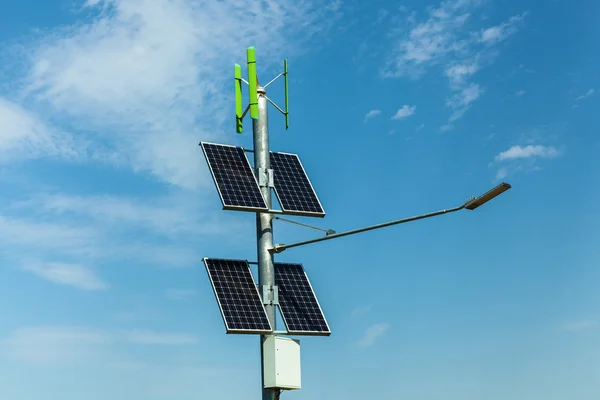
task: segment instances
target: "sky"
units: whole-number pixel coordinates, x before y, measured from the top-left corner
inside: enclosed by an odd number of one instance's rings
[[[284,57],[289,62],[290,128],[275,108],[269,109],[271,150],[299,154],[327,214],[325,218],[289,218],[338,232],[456,206],[504,181],[513,188],[483,207],[287,250],[275,260],[303,263],[333,332],[330,337],[301,337],[302,390],[282,393],[282,400],[379,398],[433,400],[588,400],[600,398],[600,230],[600,153],[599,2],[590,1],[447,0],[443,1],[267,0],[261,2],[182,0],[1,0],[0,27],[0,398],[14,400],[256,399],[260,396],[259,340],[255,335],[227,335],[201,258],[256,259],[254,214],[223,210],[198,142],[203,141],[252,147],[251,122],[246,119],[242,135],[234,132],[233,63],[245,65],[246,47],[255,45],[259,80],[264,83],[281,72]],[[275,243],[288,243],[320,236],[319,232],[275,220]],[[282,80],[268,87],[268,97],[283,105]]]

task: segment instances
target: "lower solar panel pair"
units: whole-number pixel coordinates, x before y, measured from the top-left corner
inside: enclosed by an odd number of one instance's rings
[[[228,333],[271,333],[273,329],[269,321],[259,292],[247,261],[241,260],[213,259],[204,258],[204,262]],[[288,333],[299,335],[327,335],[331,333],[315,294],[302,265],[287,263],[275,263],[275,283],[278,287],[279,307]]]

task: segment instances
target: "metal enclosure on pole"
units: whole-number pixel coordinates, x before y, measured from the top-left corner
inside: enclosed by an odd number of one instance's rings
[[[273,246],[273,232],[272,213],[257,213],[256,219],[257,237],[258,276],[259,286],[262,291],[267,315],[274,331],[276,327],[276,311],[273,302],[274,273],[273,254],[269,251]],[[260,189],[269,209],[271,208],[271,189],[269,185],[270,154],[269,149],[268,120],[268,104],[265,96],[266,90],[258,85],[258,119],[253,119],[254,160],[254,164],[259,180]],[[261,376],[263,391],[262,400],[276,400],[277,390],[264,388],[264,358],[263,347],[264,341],[268,335],[261,335],[260,340],[261,362]],[[265,298],[265,294],[269,295]]]

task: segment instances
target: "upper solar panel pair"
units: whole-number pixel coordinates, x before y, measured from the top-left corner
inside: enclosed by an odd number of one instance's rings
[[[224,209],[260,212],[269,210],[262,195],[255,175],[243,149],[235,146],[201,142],[202,147],[222,202]],[[273,173],[274,189],[283,212],[288,214],[323,217],[325,213],[308,177],[297,155],[285,153],[270,152],[270,162]]]
[[[273,331],[265,310],[262,298],[252,275],[248,262],[243,260],[213,259],[205,257],[204,262],[228,333],[252,333],[256,334],[269,333]],[[280,311],[289,334],[304,335],[330,335],[330,330],[302,264],[274,263],[275,283],[278,288],[278,298]]]

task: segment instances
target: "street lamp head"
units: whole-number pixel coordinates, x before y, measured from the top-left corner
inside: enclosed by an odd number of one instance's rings
[[[480,196],[469,200],[465,203],[464,208],[469,210],[473,210],[494,198],[511,188],[511,185],[503,182],[497,186]]]

